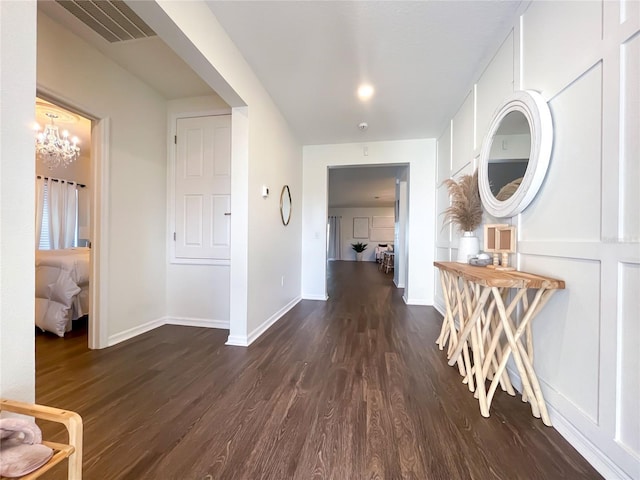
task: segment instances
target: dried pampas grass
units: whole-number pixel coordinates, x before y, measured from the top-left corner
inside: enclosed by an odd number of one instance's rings
[[[447,179],[443,183],[447,188],[452,202],[450,207],[446,209],[443,213],[445,217],[445,225],[452,223],[458,226],[461,231],[474,231],[482,222],[483,211],[478,184],[478,173],[476,169],[473,175],[463,175],[458,182],[452,179]]]

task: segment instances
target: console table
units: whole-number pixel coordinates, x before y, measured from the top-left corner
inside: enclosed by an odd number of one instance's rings
[[[506,370],[507,361],[512,357],[522,381],[522,399],[529,402],[534,416],[541,419],[545,425],[552,426],[533,365],[533,341],[531,329],[532,321],[556,291],[565,287],[564,281],[518,271],[503,271],[454,262],[433,262],[439,268],[446,310],[440,334],[436,342],[442,351],[446,346],[449,366],[456,365],[465,382],[478,399],[482,416],[489,417],[489,409],[498,385],[511,396],[516,395]]]

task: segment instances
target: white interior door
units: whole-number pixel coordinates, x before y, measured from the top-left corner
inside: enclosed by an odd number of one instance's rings
[[[226,115],[202,117],[181,118],[177,120],[175,186],[175,217],[176,221],[174,237],[176,259],[230,260],[230,235],[231,115]]]

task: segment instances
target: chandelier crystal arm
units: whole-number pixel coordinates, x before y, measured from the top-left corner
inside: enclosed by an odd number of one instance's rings
[[[54,121],[58,116],[47,111],[46,116],[50,118],[50,124],[45,126],[44,132],[39,132],[36,137],[36,156],[41,159],[46,166],[51,170],[61,165],[66,167],[79,158],[80,149],[78,146],[78,137],[73,137],[70,141],[68,130],[62,131],[62,138],[60,135],[59,130]]]

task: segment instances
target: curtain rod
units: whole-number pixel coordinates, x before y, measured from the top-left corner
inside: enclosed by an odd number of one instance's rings
[[[78,187],[83,188],[87,187],[85,186],[87,185],[76,182],[68,181],[68,180],[52,178],[48,177],[44,177],[40,175],[37,175],[37,178],[42,178],[46,180],[50,180],[56,182],[63,181],[71,184],[75,184]]]

